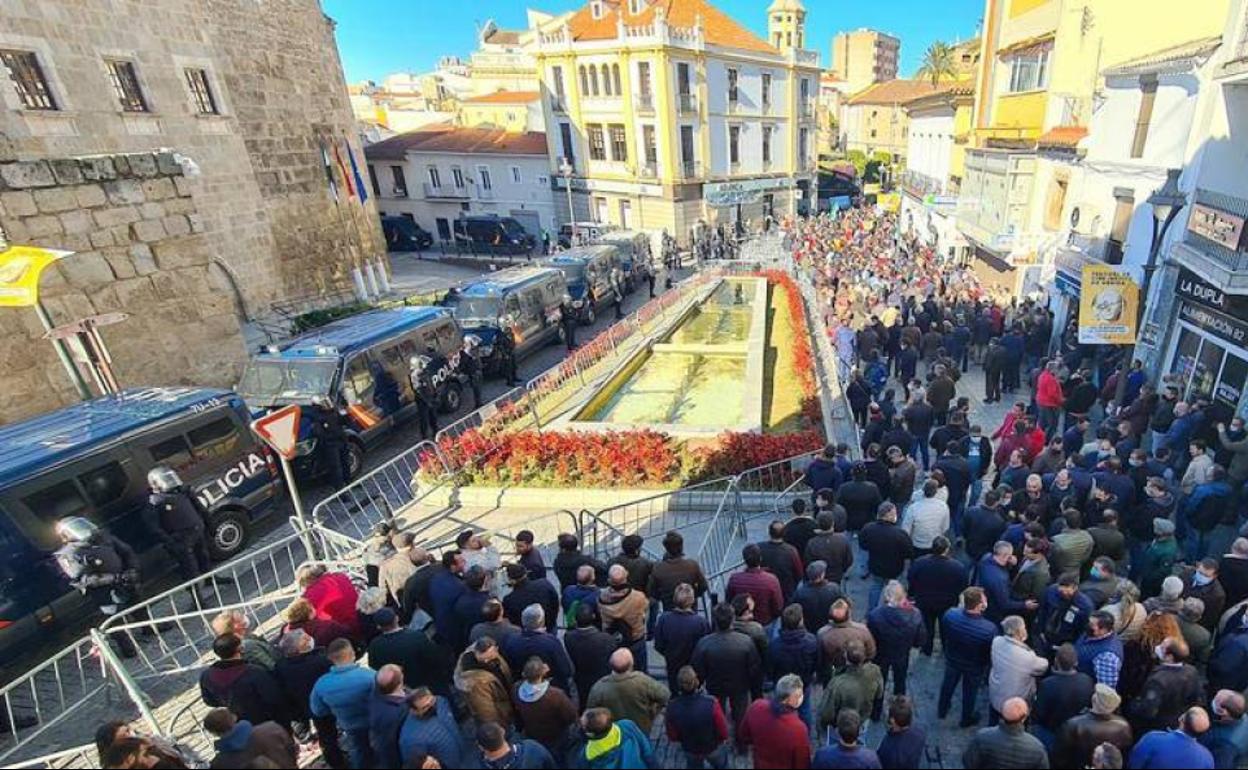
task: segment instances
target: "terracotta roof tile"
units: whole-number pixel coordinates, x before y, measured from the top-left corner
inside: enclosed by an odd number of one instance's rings
[[[1072,126],[1055,126],[1038,138],[1036,143],[1040,146],[1061,147],[1073,148],[1077,146],[1079,141],[1086,137],[1089,132],[1086,127],[1070,125]]]
[[[519,104],[535,101],[540,98],[540,91],[507,91],[503,90],[489,94],[465,98],[460,101],[469,104]]]
[[[406,132],[369,146],[364,150],[367,159],[402,159],[410,152],[523,155],[536,155],[545,156],[547,152],[546,135],[542,132],[513,133],[491,128],[448,127],[443,123],[416,131]]]
[[[917,80],[895,79],[871,85],[851,97],[848,101],[849,105],[868,104],[898,104],[905,103],[917,98],[943,92],[955,85],[951,82],[942,83],[938,86],[933,86],[930,80]]]
[[[1125,61],[1106,68],[1102,73],[1107,76],[1116,76],[1146,74],[1156,74],[1173,71],[1180,72],[1189,69],[1207,58],[1218,48],[1222,41],[1220,36],[1195,40],[1150,53],[1145,56]]]
[[[600,18],[594,20],[589,3],[576,11],[568,21],[574,41],[580,41],[616,39],[617,33],[617,19],[622,15],[626,27],[653,23],[657,7],[663,7],[668,25],[678,27],[694,27],[700,16],[707,42],[717,46],[777,54],[778,50],[705,0],[649,0],[640,14],[631,14],[626,0],[601,0],[604,12]]]

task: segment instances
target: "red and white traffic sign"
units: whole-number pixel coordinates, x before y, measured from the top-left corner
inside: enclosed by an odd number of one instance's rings
[[[263,440],[284,459],[290,460],[295,457],[301,419],[301,408],[297,405],[289,405],[255,420],[251,424],[252,431]]]

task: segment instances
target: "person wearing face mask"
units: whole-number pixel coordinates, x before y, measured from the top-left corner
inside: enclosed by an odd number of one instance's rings
[[[1162,730],[1175,723],[1191,703],[1201,702],[1204,697],[1203,679],[1198,671],[1188,663],[1189,649],[1181,637],[1168,637],[1155,646],[1153,654],[1157,661],[1157,665],[1145,680],[1140,696],[1128,702],[1127,715],[1136,733],[1141,734],[1150,730]]]
[[[1226,604],[1226,595],[1218,578],[1219,564],[1216,558],[1205,558],[1195,567],[1186,568],[1180,576],[1184,586],[1182,598],[1197,598],[1203,601],[1205,606],[1204,612],[1199,623],[1212,632],[1215,628]]]
[[[1144,498],[1139,505],[1130,507],[1126,525],[1130,556],[1130,578],[1147,593],[1148,584],[1144,582],[1145,569],[1149,562],[1147,555],[1153,540],[1157,537],[1155,522],[1162,519],[1170,526],[1169,541],[1164,550],[1174,550],[1170,563],[1177,557],[1177,544],[1173,537],[1175,529],[1171,518],[1175,510],[1176,499],[1163,478],[1154,476],[1150,478],[1145,487]],[[1156,586],[1166,576],[1156,577]]]

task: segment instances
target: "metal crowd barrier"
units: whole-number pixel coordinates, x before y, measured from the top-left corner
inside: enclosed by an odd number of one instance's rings
[[[111,678],[106,662],[97,649],[95,641],[88,635],[36,666],[24,675],[0,689],[0,716],[10,729],[0,736],[0,762],[7,763],[24,748],[33,744],[72,715],[77,705],[88,701],[113,698],[115,682]]]

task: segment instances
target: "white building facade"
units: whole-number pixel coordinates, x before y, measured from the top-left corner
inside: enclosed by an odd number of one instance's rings
[[[557,229],[545,134],[534,132],[519,134],[480,128],[448,128],[436,131],[408,132],[366,148],[369,173],[381,216],[407,216],[432,234],[436,241],[452,241],[453,221],[465,215],[491,215],[515,217],[530,233],[540,238],[543,229],[554,233]]]

